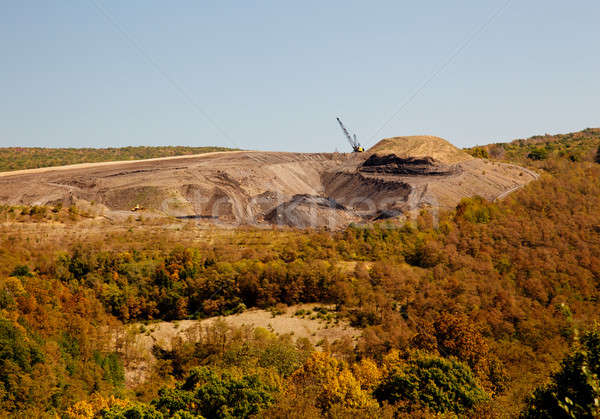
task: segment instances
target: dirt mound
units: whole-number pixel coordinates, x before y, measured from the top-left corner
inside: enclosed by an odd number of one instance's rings
[[[324,226],[334,229],[338,229],[347,225],[352,222],[361,221],[360,217],[347,210],[344,206],[336,202],[334,199],[311,195],[295,195],[291,200],[276,207],[265,216],[265,220],[275,225],[303,228],[319,226]]]
[[[337,173],[328,173],[323,176],[323,183],[325,186],[325,194],[361,216],[366,217],[375,213],[380,210],[386,210],[398,207],[401,203],[405,202],[412,190],[411,185],[400,180],[389,177],[386,180],[380,177],[366,176],[361,173],[335,172]]]
[[[447,141],[439,137],[431,136],[403,136],[383,139],[367,151],[368,155],[376,154],[381,156],[390,155],[394,155],[400,158],[423,158],[428,157],[444,164],[454,164],[473,159],[469,154],[457,148]]]

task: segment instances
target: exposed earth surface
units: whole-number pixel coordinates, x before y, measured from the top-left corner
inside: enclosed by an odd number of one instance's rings
[[[342,228],[353,222],[358,223],[405,215],[424,207],[446,209],[454,207],[462,198],[477,195],[490,200],[501,198],[536,178],[537,174],[518,166],[474,158],[439,137],[415,136],[384,139],[364,153],[303,153],[248,151],[233,151],[135,161],[84,164],[0,173],[0,203],[15,205],[93,205],[107,218],[124,218],[132,215],[131,210],[137,206],[143,216],[169,216],[211,224],[230,225],[284,225],[294,227],[317,227]]]

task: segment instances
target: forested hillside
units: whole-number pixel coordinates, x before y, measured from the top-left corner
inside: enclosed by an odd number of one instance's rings
[[[149,147],[145,146],[131,146],[118,148],[38,148],[14,147],[0,148],[0,172],[25,169],[67,165],[81,163],[90,163],[111,161],[134,160],[206,153],[211,152],[232,150],[224,147],[200,147],[166,146]]]
[[[191,223],[133,218],[125,225],[114,225],[71,207],[1,207],[0,216],[0,414],[33,417],[57,415],[67,417],[309,417],[430,417],[440,414],[474,417],[593,417],[598,414],[600,355],[600,196],[600,129],[589,129],[579,133],[540,137],[469,149],[478,157],[518,162],[541,174],[540,178],[497,203],[478,198],[464,199],[455,209],[436,217],[424,210],[416,220],[400,226],[387,221],[337,232],[304,230],[200,229]],[[265,329],[235,328],[220,323],[204,331],[197,341],[178,341],[171,349],[156,344],[152,352],[157,360],[147,380],[126,387],[124,374],[132,362],[130,346],[114,338],[124,324],[141,323],[150,328],[154,320],[199,319],[257,308],[276,309],[278,304],[289,305],[307,302],[327,303],[336,308],[332,314],[362,331],[359,341],[324,342],[319,348],[290,335],[278,336]]]
[[[532,161],[560,158],[567,159],[574,162],[599,160],[600,128],[588,128],[582,131],[572,133],[553,135],[547,134],[534,136],[527,139],[520,139],[507,143],[498,143],[466,149],[468,152],[476,157],[490,158],[502,160],[502,159],[530,165]]]

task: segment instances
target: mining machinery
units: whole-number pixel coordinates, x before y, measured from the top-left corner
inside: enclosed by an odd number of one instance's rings
[[[355,133],[351,137],[351,135],[343,124],[340,118],[336,118],[347,140],[352,147],[353,148],[353,152],[364,152],[364,149],[358,141]]]

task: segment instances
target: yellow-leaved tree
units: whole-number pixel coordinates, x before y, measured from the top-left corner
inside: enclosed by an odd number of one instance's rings
[[[304,365],[294,372],[290,378],[291,391],[313,393],[318,407],[325,411],[336,405],[346,408],[357,409],[365,409],[375,407],[377,403],[366,389],[372,385],[374,377],[378,374],[371,370],[373,366],[365,364],[357,368],[361,378],[357,378],[345,362],[337,360],[327,353],[321,352],[314,352]]]

